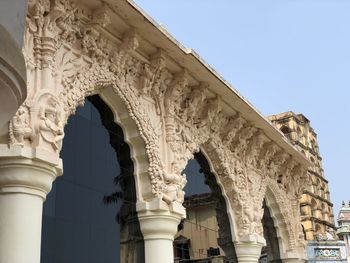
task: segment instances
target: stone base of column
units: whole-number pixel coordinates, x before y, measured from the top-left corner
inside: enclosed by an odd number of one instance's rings
[[[185,210],[181,204],[174,202],[168,206],[165,202],[160,199],[155,199],[150,202],[143,202],[138,204],[137,209],[140,226],[144,238],[145,250],[145,263],[174,263],[174,258],[173,245],[174,237],[177,232],[177,228],[182,218],[185,218]]]
[[[261,251],[264,245],[265,247],[266,243],[266,242],[264,238],[256,235],[253,235],[246,237],[243,239],[244,241],[234,243],[237,259],[238,263],[257,263],[261,255]]]

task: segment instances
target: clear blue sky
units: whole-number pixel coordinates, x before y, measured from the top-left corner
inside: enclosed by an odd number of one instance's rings
[[[350,158],[349,122],[350,86],[350,1],[346,0],[203,0],[136,0],[135,2],[185,46],[195,50],[261,112],[266,115],[292,110],[297,113],[302,113],[308,117],[317,134],[326,178],[329,182],[336,218],[342,200],[350,200],[350,179],[348,169]]]

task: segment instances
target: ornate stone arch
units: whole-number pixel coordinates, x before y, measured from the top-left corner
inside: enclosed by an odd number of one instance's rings
[[[188,161],[201,149],[210,161],[212,170],[224,194],[231,217],[232,241],[239,242],[251,241],[263,243],[262,236],[262,205],[267,185],[275,195],[277,202],[287,202],[286,207],[280,210],[293,212],[292,216],[296,221],[299,217],[296,199],[300,194],[307,181],[305,168],[306,162],[275,128],[261,116],[241,97],[227,86],[225,82],[196,56],[186,57],[189,53],[172,41],[168,35],[163,35],[163,41],[151,40],[139,31],[152,24],[134,28],[136,22],[123,12],[132,12],[142,20],[147,18],[129,1],[116,1],[116,5],[103,1],[96,1],[95,5],[73,0],[31,0],[28,4],[27,26],[25,36],[24,53],[27,69],[28,98],[10,122],[7,141],[0,137],[0,142],[25,148],[58,158],[64,134],[64,126],[68,118],[84,101],[87,96],[98,94],[110,107],[115,115],[115,119],[124,130],[125,138],[130,146],[135,164],[138,201],[146,201],[140,204],[144,225],[143,234],[150,237],[159,230],[153,220],[172,219],[172,225],[162,225],[167,240],[171,240],[180,217],[184,215],[182,204],[184,196],[183,189],[187,179],[181,174]],[[288,245],[291,250],[298,245],[298,234],[290,235]],[[115,25],[108,27],[114,17],[120,24],[118,30],[113,31]],[[299,233],[292,222],[288,233]],[[177,50],[173,53],[168,50],[170,45]],[[158,27],[157,36],[163,34]],[[154,216],[154,210],[162,212]],[[168,53],[163,50],[164,45]]]
[[[235,260],[236,256],[233,243],[236,239],[237,228],[236,223],[234,209],[231,205],[230,199],[228,193],[226,192],[227,188],[224,184],[225,182],[216,171],[213,165],[215,162],[215,160],[211,160],[204,148],[206,147],[201,147],[199,154],[195,154],[195,158],[201,165],[201,167],[204,171],[206,184],[209,186],[216,201],[216,213],[217,221],[219,229],[218,245],[224,250],[226,258],[230,260]],[[202,166],[202,163],[205,163],[205,166]]]
[[[285,219],[286,215],[281,211],[280,206],[274,193],[271,189],[272,188],[268,186],[266,190],[265,201],[266,201],[266,205],[270,212],[271,217],[272,217],[279,241],[280,251],[286,251],[290,244],[290,241],[293,242],[294,238],[288,238],[294,233],[291,233],[291,227],[287,222]]]
[[[298,251],[302,254],[305,247],[305,243],[304,236],[301,223],[298,218],[300,217],[299,212],[299,203],[296,197],[290,201],[287,199],[291,198],[284,192],[283,192],[277,182],[269,180],[266,191],[265,199],[267,208],[269,209],[271,217],[272,217],[279,241],[280,253],[281,258],[288,258],[290,253],[294,251]],[[293,220],[294,217],[298,220]]]
[[[180,174],[172,174],[172,170],[179,170],[175,167],[167,167],[161,157],[165,147],[159,139],[162,135],[162,125],[163,121],[160,117],[161,113],[168,104],[164,98],[164,105],[157,104],[147,92],[156,85],[162,86],[162,93],[170,92],[177,84],[177,76],[171,81],[172,85],[168,90],[162,78],[172,79],[171,73],[161,70],[164,66],[162,55],[153,59],[151,66],[137,59],[134,52],[138,46],[138,37],[135,31],[131,29],[125,33],[120,43],[111,40],[102,29],[110,23],[108,11],[105,6],[92,10],[87,10],[72,1],[43,1],[29,1],[24,50],[27,65],[28,83],[28,97],[11,121],[9,127],[9,144],[39,148],[58,157],[64,135],[64,127],[70,115],[75,113],[76,108],[84,103],[86,97],[91,95],[98,94],[108,103],[113,110],[117,121],[124,130],[127,142],[130,144],[137,171],[142,174],[137,176],[138,196],[140,201],[149,200],[155,197],[159,197],[169,202],[177,200],[181,201],[182,189],[185,183]]]
[[[11,121],[9,127],[9,144],[40,149],[58,157],[64,135],[64,126],[68,118],[84,101],[87,96],[98,94],[111,108],[118,123],[124,130],[125,138],[131,149],[136,169],[136,182],[138,201],[164,200],[167,205],[182,204],[184,196],[183,188],[187,179],[181,174],[188,161],[201,149],[208,158],[227,202],[233,241],[243,241],[253,235],[262,236],[261,219],[263,215],[262,205],[267,186],[273,192],[282,212],[292,216],[281,220],[298,219],[296,198],[307,181],[305,169],[280,145],[286,142],[275,143],[275,138],[264,131],[265,124],[258,124],[238,106],[232,106],[216,88],[198,79],[186,68],[175,64],[166,52],[157,47],[149,56],[139,51],[139,44],[142,39],[136,28],[127,25],[121,37],[113,36],[105,29],[111,22],[111,8],[104,5],[92,9],[69,0],[29,1],[24,51],[27,67],[28,83],[28,97]],[[287,248],[293,250],[298,244],[298,231],[294,223],[286,223],[289,241]],[[292,201],[287,204],[282,204],[287,198]],[[293,176],[298,179],[291,183]]]
[[[183,188],[187,180],[180,174],[187,163],[202,145],[209,144],[217,151],[224,172],[235,181],[236,175],[244,174],[246,183],[251,186],[254,179],[264,190],[265,178],[260,171],[268,169],[276,172],[288,157],[278,158],[274,156],[279,148],[266,136],[262,130],[243,117],[241,113],[230,106],[206,83],[199,81],[184,68],[170,71],[166,66],[167,54],[159,49],[149,56],[143,56],[138,52],[140,37],[135,28],[129,27],[120,38],[108,34],[105,29],[111,22],[111,8],[103,5],[92,10],[69,0],[42,1],[29,1],[24,52],[27,64],[28,86],[28,98],[12,120],[9,129],[10,144],[17,144],[43,148],[58,154],[60,148],[60,143],[64,136],[64,124],[77,107],[84,102],[85,97],[99,93],[104,94],[107,86],[109,90],[108,95],[115,94],[134,123],[143,142],[149,165],[147,170],[150,183],[145,184],[147,189],[151,185],[151,191],[146,191],[144,198],[160,197],[169,204],[175,201],[183,203]],[[289,160],[287,169],[292,170],[296,164]],[[286,172],[284,185],[288,184],[290,178]],[[254,215],[248,215],[250,223]],[[274,163],[273,158],[282,159]],[[118,118],[122,125],[124,119]],[[47,94],[43,99],[41,93]],[[284,155],[278,152],[277,156]],[[270,163],[275,165],[268,167]],[[242,206],[245,201],[241,200]]]
[[[115,120],[124,130],[125,138],[131,149],[136,168],[141,165],[143,172],[148,172],[149,163],[148,162],[153,151],[146,152],[146,144],[150,148],[154,147],[154,138],[149,137],[149,120],[140,109],[139,101],[133,95],[126,84],[117,79],[114,73],[103,62],[96,61],[93,63],[82,63],[78,69],[75,69],[76,74],[69,73],[69,79],[73,80],[70,82],[64,78],[60,79],[62,84],[61,89],[43,88],[32,94],[11,122],[9,127],[10,143],[42,148],[46,151],[59,154],[62,141],[64,137],[64,127],[70,115],[75,113],[76,108],[84,103],[86,97],[92,95],[99,94],[102,99],[110,106],[115,116]],[[149,177],[143,174],[136,176],[136,182],[143,181],[144,189],[137,189],[137,195],[140,201],[152,195],[151,186],[151,182],[144,179]],[[22,129],[17,129],[15,124],[16,120],[21,118],[21,110],[28,113],[23,120]],[[71,59],[65,64],[59,65],[62,67],[71,67],[72,60]],[[60,53],[65,51],[58,50],[55,59],[61,55]],[[72,56],[73,52],[69,51],[64,56]],[[28,137],[25,133],[27,130],[31,132]],[[50,115],[53,115],[54,119],[50,120]]]

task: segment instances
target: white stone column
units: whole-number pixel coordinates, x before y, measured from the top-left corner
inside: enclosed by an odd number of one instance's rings
[[[40,263],[41,234],[42,214],[43,203],[47,194],[51,189],[52,183],[57,176],[61,174],[61,165],[59,159],[51,154],[30,148],[15,146],[0,145],[0,263]]]
[[[266,242],[264,238],[260,236],[254,235],[250,235],[250,236],[242,238],[240,242],[234,242],[235,249],[238,262],[239,263],[257,263],[261,255],[261,251],[264,245],[265,247],[266,243]]]
[[[174,258],[173,243],[175,234],[177,233],[177,228],[182,218],[185,218],[185,209],[179,203],[175,202],[168,206],[165,202],[160,199],[155,199],[151,202],[142,202],[137,205],[137,209],[140,226],[144,238],[145,250],[145,263],[174,263]]]

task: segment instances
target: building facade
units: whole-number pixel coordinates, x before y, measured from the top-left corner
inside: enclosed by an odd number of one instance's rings
[[[304,237],[300,221],[299,199],[310,181],[307,172],[310,162],[285,139],[284,135],[248,103],[195,53],[184,48],[131,1],[67,0],[29,1],[24,38],[24,54],[27,75],[27,99],[10,121],[4,136],[0,137],[0,263],[78,262],[127,262],[174,263],[173,241],[186,217],[184,202],[186,194],[192,194],[190,187],[197,188],[186,174],[186,168],[192,160],[197,161],[204,173],[205,183],[217,201],[218,244],[229,262],[258,262],[262,247],[269,243],[274,260],[292,263],[305,261],[306,253]],[[113,226],[111,216],[118,221]],[[217,254],[214,247],[209,253]]]
[[[312,127],[311,128],[310,121],[303,115],[290,112],[269,116],[269,118],[286,136],[296,148],[300,151],[314,164],[308,168],[308,175],[312,183],[309,188],[304,191],[300,201],[302,222],[306,237],[306,240],[328,240],[331,236],[335,238],[335,232],[336,228],[334,222],[333,204],[330,199],[330,194],[327,180],[324,175],[324,171],[322,167],[322,157],[321,157],[317,140],[317,135]]]
[[[344,242],[346,246],[346,256],[349,263],[350,261],[350,200],[348,204],[347,205],[344,201],[339,212],[337,222],[338,220],[338,225],[337,234],[340,240],[344,241]]]

